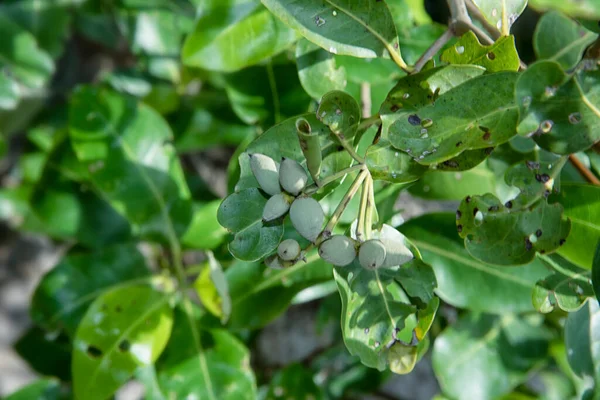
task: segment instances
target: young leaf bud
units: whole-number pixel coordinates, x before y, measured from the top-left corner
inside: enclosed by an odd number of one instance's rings
[[[249,154],[251,169],[261,188],[270,195],[274,195],[280,193],[281,189],[279,185],[279,166],[273,159],[265,155],[257,153]]]
[[[321,230],[324,220],[324,213],[319,203],[312,198],[297,198],[292,204],[290,208],[290,218],[293,225],[300,235],[312,242],[316,240]]]

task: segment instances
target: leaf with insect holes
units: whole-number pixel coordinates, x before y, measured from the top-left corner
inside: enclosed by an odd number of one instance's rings
[[[538,145],[542,148],[558,154],[569,154],[587,149],[600,139],[600,130],[596,129],[600,121],[600,70],[584,71],[579,72],[571,77],[567,76],[558,63],[551,61],[541,61],[532,65],[520,75],[516,85],[516,97],[519,108],[519,118],[518,133],[522,135],[531,135]]]
[[[264,208],[268,200],[267,196],[257,188],[248,188],[239,192],[231,193],[221,204],[217,213],[217,219],[221,225],[235,234],[233,241],[229,245],[229,250],[237,259],[248,261],[255,261],[264,257],[276,249],[283,235],[284,229],[281,221],[277,220],[266,223],[262,221]]]
[[[418,107],[410,113],[404,113],[389,126],[389,140],[394,147],[411,155],[418,162],[425,165],[436,164],[452,159],[464,151],[489,148],[506,142],[516,134],[518,110],[514,100],[514,85],[519,74],[507,71],[478,76],[449,90],[438,97],[433,104]]]
[[[591,280],[591,271],[582,269],[572,264],[556,254],[540,257],[541,261],[555,272],[538,281],[533,290],[532,297],[533,305],[539,312],[546,313],[553,311],[556,306],[565,311],[570,312],[577,311],[589,298],[594,296],[594,291]]]
[[[515,265],[528,263],[534,259],[537,252],[544,253],[553,252],[563,245],[570,231],[571,221],[563,219],[563,207],[559,204],[549,204],[544,200],[525,208],[518,208],[510,202],[503,204],[492,193],[481,196],[466,197],[461,203],[457,212],[457,228],[461,237],[465,239],[465,246],[471,255],[485,262],[501,265]]]
[[[600,4],[595,0],[529,0],[531,6],[536,10],[543,11],[550,9],[556,9],[574,17],[581,17],[587,19],[600,19]]]
[[[487,46],[482,45],[472,31],[468,31],[450,48],[444,51],[440,57],[441,61],[453,64],[464,64],[479,65],[485,68],[488,72],[509,71],[518,71],[520,63],[519,58],[515,45],[514,36],[504,36],[499,38],[496,42],[491,45]]]
[[[350,95],[342,91],[335,90],[327,93],[321,98],[316,114],[317,118],[324,124],[328,126],[334,134],[340,134],[347,138],[353,138],[361,116],[360,108],[356,100]]]
[[[488,23],[495,27],[504,34],[507,35],[516,20],[525,9],[527,5],[527,0],[473,0],[474,5],[478,8]]]

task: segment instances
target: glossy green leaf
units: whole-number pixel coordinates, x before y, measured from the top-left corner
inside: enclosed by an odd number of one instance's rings
[[[478,8],[489,23],[505,34],[509,32],[511,27],[519,16],[526,8],[528,0],[473,0],[474,5]]]
[[[123,244],[93,251],[69,254],[53,269],[44,276],[36,289],[32,299],[31,314],[32,319],[50,332],[56,332],[64,329],[72,337],[80,320],[91,302],[111,287],[116,285],[126,287],[149,280],[149,273],[142,255],[133,245]]]
[[[313,381],[313,371],[299,364],[292,364],[277,372],[271,380],[265,399],[272,400],[284,398],[305,399],[322,400],[325,398],[321,388]]]
[[[587,30],[572,19],[557,11],[550,11],[542,16],[536,27],[533,40],[534,49],[538,59],[558,62],[563,69],[567,70],[573,67],[581,60],[583,53],[587,46],[593,42],[597,35]]]
[[[455,399],[495,399],[507,394],[519,384],[526,381],[531,370],[547,356],[548,343],[551,336],[548,330],[540,324],[540,319],[522,319],[511,314],[498,316],[467,314],[454,325],[446,329],[435,341],[433,352],[433,367],[443,392]]]
[[[440,61],[456,64],[470,64],[479,65],[485,68],[489,72],[497,72],[506,70],[511,71],[517,71],[520,65],[519,56],[516,50],[514,36],[504,36],[499,38],[496,42],[491,45],[487,46],[482,45],[472,31],[468,31],[450,48],[444,51],[440,57]]]
[[[264,208],[269,197],[257,188],[248,188],[239,192],[235,192],[226,198],[220,206],[217,215],[217,219],[222,226],[235,233],[235,237],[229,245],[229,249],[236,258],[247,261],[256,261],[271,253],[280,243],[284,230],[281,221],[273,221],[269,223],[263,223],[262,218]]]
[[[222,266],[214,256],[212,252],[207,252],[208,261],[202,270],[200,274],[194,283],[194,287],[203,305],[214,315],[220,318],[221,322],[225,324],[229,318],[231,311],[231,301],[228,284]]]
[[[537,281],[547,275],[547,270],[541,262],[537,260],[527,265],[516,268],[502,268],[476,260],[468,253],[456,232],[454,215],[449,213],[439,213],[426,215],[409,221],[399,227],[400,231],[406,235],[419,249],[423,256],[423,260],[434,268],[438,284],[436,294],[444,301],[456,307],[485,312],[496,313],[533,311],[531,300],[531,290]]]
[[[171,338],[163,355],[157,364],[159,369],[158,382],[161,392],[167,398],[186,398],[190,396],[196,396],[201,399],[218,399],[231,400],[238,399],[251,400],[256,398],[256,384],[254,375],[250,367],[250,355],[248,349],[237,338],[227,331],[219,329],[202,331],[192,311],[187,316],[178,308],[175,317],[176,321]]]
[[[428,199],[453,200],[459,200],[468,195],[474,195],[495,192],[496,181],[494,173],[485,165],[480,165],[470,170],[461,172],[450,172],[433,170],[429,171],[414,185],[409,188],[411,194]]]
[[[548,267],[553,269],[554,273],[537,282],[532,295],[532,300],[535,308],[540,312],[547,313],[552,311],[557,306],[562,310],[569,312],[578,311],[589,297],[594,297],[594,291],[590,279],[591,271],[580,269],[557,255],[554,254],[549,256],[542,256],[541,259]]]
[[[297,34],[286,26],[262,6],[258,0],[229,0],[225,2],[218,0],[212,0],[204,3],[202,15],[197,19],[194,31],[186,39],[182,52],[182,58],[185,65],[216,71],[232,72],[254,64],[278,53],[290,46],[297,38]]]
[[[600,19],[600,4],[599,4],[593,0],[528,0],[531,6],[539,10],[543,10],[554,9],[559,10],[571,16],[575,16],[590,19]]]
[[[54,379],[48,378],[44,379],[39,379],[4,398],[6,400],[28,400],[32,399],[49,400],[56,400],[63,399],[61,393],[60,382]]]
[[[258,124],[269,126],[284,119],[307,111],[310,102],[310,98],[303,89],[300,83],[295,65],[286,63],[271,65],[250,67],[225,76],[225,88],[232,107],[238,117],[247,124]]]
[[[350,138],[353,137],[361,118],[361,110],[356,100],[350,95],[342,91],[332,91],[325,94],[320,100],[319,106],[316,112],[317,119],[330,128],[333,133],[342,135],[342,137]]]
[[[188,229],[181,239],[183,245],[187,247],[198,249],[213,249],[220,245],[224,240],[228,231],[220,225],[217,216],[217,211],[220,205],[220,200],[213,201],[202,205],[197,208],[193,215],[192,220]]]
[[[597,384],[600,380],[600,345],[599,324],[600,310],[597,301],[588,301],[586,305],[576,312],[569,313],[565,325],[565,342],[568,362],[574,372],[581,377],[591,377]]]
[[[492,193],[481,196],[467,197],[462,201],[457,213],[457,229],[461,237],[465,239],[465,246],[471,255],[485,262],[501,265],[516,265],[529,263],[534,259],[537,252],[542,254],[553,252],[563,245],[570,231],[571,225],[570,221],[562,219],[563,207],[559,204],[549,204],[543,200],[533,205],[529,203],[528,207],[522,208],[515,206],[513,210],[510,202],[503,204]]]
[[[444,93],[431,105],[419,106],[412,114],[404,113],[389,126],[389,140],[393,146],[411,155],[418,162],[427,165],[448,160],[467,150],[486,148],[504,143],[515,135],[518,113],[517,107],[514,102],[514,83],[518,75],[512,72],[501,72],[477,77]],[[489,99],[482,103],[481,98]]]
[[[333,90],[344,90],[347,85],[347,78],[345,68],[339,64],[334,56],[320,47],[305,39],[300,39],[297,44],[295,53],[299,78],[304,89],[312,98],[319,99],[326,93]]]
[[[70,137],[77,157],[88,169],[94,186],[105,195],[114,207],[129,220],[137,234],[145,238],[171,242],[184,233],[191,218],[191,205],[188,189],[173,148],[167,143],[173,136],[165,121],[156,112],[132,98],[123,96],[107,90],[85,87],[78,90],[71,99],[69,114]]]
[[[173,325],[173,313],[169,303],[170,295],[142,286],[134,286],[111,290],[98,297],[90,307],[78,327],[74,342],[73,364],[72,362],[74,391],[76,398],[97,399],[105,399],[111,395],[132,376],[136,368],[153,364],[165,348]]]
[[[558,63],[550,61],[540,61],[531,66],[520,76],[516,86],[516,96],[519,107],[519,121],[518,132],[522,135],[532,135],[537,144],[545,149],[558,154],[568,154],[586,149],[600,139],[600,135],[595,128],[600,118],[600,71],[582,71],[569,79]]]
[[[600,302],[600,240],[597,244],[595,252],[593,261],[591,278],[594,292],[595,292],[596,297]]]
[[[391,14],[385,3],[368,0],[357,2],[346,0],[311,0],[300,3],[290,0],[262,0],[263,4],[274,14],[290,27],[296,30],[307,39],[334,54],[347,55],[364,58],[371,58],[383,56],[386,52],[395,53],[398,57],[398,44],[396,31]]]
[[[541,161],[533,161],[527,160],[514,165],[508,168],[505,173],[505,182],[510,185],[519,189],[519,194],[510,201],[513,210],[519,207],[529,207],[535,202],[543,198],[547,198],[551,192],[556,192],[560,191],[560,174],[567,160],[565,156],[549,162]]]
[[[5,39],[0,46],[0,55],[2,60],[0,64],[10,76],[14,78],[17,83],[31,89],[41,89],[48,80],[54,71],[54,65],[50,56],[44,51],[38,47],[35,37],[12,20],[5,13],[0,13],[0,35]]]
[[[384,139],[380,139],[378,143],[369,147],[365,156],[368,167],[373,179],[378,180],[383,180],[395,183],[404,183],[413,182],[422,176],[428,168],[413,160],[411,156],[392,147],[388,140]]]
[[[571,230],[567,242],[558,250],[559,254],[568,260],[586,269],[590,269],[592,266],[595,248],[600,238],[600,190],[597,186],[568,183],[561,184],[561,191],[556,195],[550,198],[551,201],[556,200],[560,202],[564,208],[564,213],[571,221]]]

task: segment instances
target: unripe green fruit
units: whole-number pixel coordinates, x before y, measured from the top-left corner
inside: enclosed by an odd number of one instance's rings
[[[279,166],[273,159],[265,155],[257,153],[249,154],[251,169],[261,188],[268,194],[273,195],[280,193],[281,189],[279,185]]]
[[[290,202],[288,196],[282,193],[279,193],[269,198],[263,210],[263,215],[262,217],[263,221],[268,222],[278,218],[286,214],[290,207]]]
[[[381,267],[390,267],[403,265],[407,262],[411,261],[414,257],[412,253],[403,242],[387,239],[382,238],[381,241],[384,245],[386,250],[386,256],[384,261]]]
[[[287,158],[283,158],[280,166],[279,177],[279,181],[282,188],[287,192],[295,196],[299,194],[304,188],[308,180],[308,176],[305,170],[297,161]]]
[[[386,257],[386,249],[384,245],[381,241],[376,239],[372,239],[362,243],[359,249],[359,261],[362,267],[369,269],[374,269],[378,268],[382,266]]]
[[[336,266],[345,266],[353,262],[356,257],[356,253],[355,242],[351,239],[343,235],[335,235],[322,243],[319,248],[319,254],[322,259]]]
[[[290,218],[294,227],[300,235],[312,242],[316,240],[321,230],[324,220],[324,213],[319,203],[312,198],[297,198],[292,204],[290,208]]]
[[[282,269],[285,267],[284,266],[277,254],[275,254],[270,256],[265,259],[265,264],[269,267],[275,269]]]
[[[285,261],[291,261],[296,259],[299,257],[301,249],[299,244],[296,240],[292,239],[286,239],[280,243],[278,247],[277,252],[280,258]]]

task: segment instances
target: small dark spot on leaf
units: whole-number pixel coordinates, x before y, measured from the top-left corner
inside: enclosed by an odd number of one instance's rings
[[[465,201],[466,203],[470,203],[471,199],[471,196],[467,196],[465,199]]]
[[[103,353],[101,349],[92,345],[89,345],[87,349],[87,353],[90,357],[95,358],[101,357]]]
[[[495,56],[496,57],[494,53],[493,52],[489,52],[488,54],[487,52],[487,58],[490,60],[495,60]]]
[[[563,238],[564,239],[560,239],[559,244],[561,246],[567,241]]]
[[[539,251],[540,254],[545,254],[546,252],[546,251],[542,249],[542,250]]]
[[[122,311],[122,307],[119,305],[118,304],[115,308],[115,312],[120,313]]]
[[[473,215],[475,216],[479,210],[476,206],[473,210]]]
[[[489,133],[489,128],[488,128],[484,126],[479,126],[479,129],[482,131],[487,133],[488,131]]]
[[[394,112],[398,110],[399,110],[400,107],[397,105],[395,104],[391,106],[390,109],[393,113]]]
[[[537,237],[541,237],[542,235],[542,231],[541,229],[537,229],[535,233]]]
[[[449,160],[442,163],[442,164],[450,168],[457,168],[459,167],[459,163],[455,161],[451,160]]]
[[[499,207],[497,206],[491,206],[487,209],[489,210],[487,211],[494,212],[499,210]]]
[[[525,247],[527,251],[529,251],[533,248],[533,244],[532,243],[528,237],[525,237]]]
[[[459,142],[457,142],[455,146],[458,147],[459,147],[463,144],[460,140]]]
[[[550,176],[547,174],[542,174],[540,178],[542,183],[545,183],[549,181],[550,180]]]
[[[342,146],[338,146],[337,149],[337,151],[343,151],[344,149],[344,147]]]
[[[508,209],[512,208],[513,204],[512,201],[508,201],[505,203],[505,207],[510,208]]]
[[[461,218],[462,216],[462,214],[460,210],[457,210],[456,213],[456,218],[457,220]]]
[[[457,224],[457,230],[460,234],[462,232],[463,228],[463,226],[459,224],[458,226]]]
[[[412,114],[408,116],[408,122],[412,125],[416,126],[421,124],[421,120],[419,116],[415,114]]]
[[[485,149],[484,150],[484,151],[488,156],[493,152],[494,148],[495,147],[490,147]]]
[[[131,346],[130,342],[128,340],[124,340],[120,342],[118,347],[120,351],[125,352],[129,350]]]
[[[539,162],[531,161],[526,161],[526,166],[531,170],[536,170],[540,168],[540,164]]]
[[[398,43],[394,43],[394,48],[397,49],[399,48],[399,44]]]
[[[550,190],[545,190],[544,195],[545,199],[546,198],[551,194]]]
[[[489,132],[485,132],[487,133],[484,133],[483,137],[482,135],[483,140],[487,141],[488,140],[491,138],[491,133]]]

